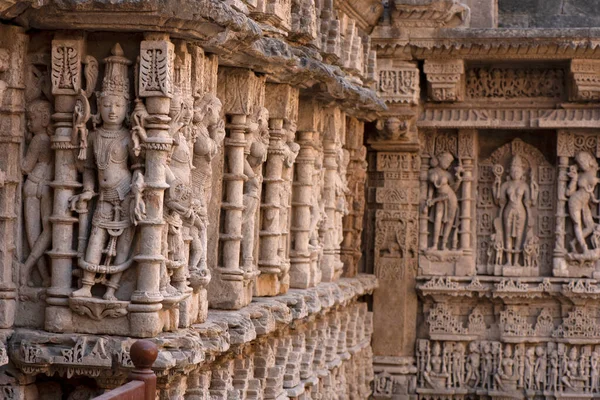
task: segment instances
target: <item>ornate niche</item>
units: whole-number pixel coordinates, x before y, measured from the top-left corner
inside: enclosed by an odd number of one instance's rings
[[[600,220],[598,177],[598,158],[600,154],[600,142],[596,133],[587,133],[560,131],[558,135],[557,152],[559,159],[558,192],[558,210],[565,210],[556,216],[556,240],[553,263],[553,276],[600,278]]]
[[[540,267],[550,263],[554,237],[555,169],[537,148],[519,139],[515,139],[497,149],[487,158],[479,163],[477,207],[477,238],[478,244],[477,259],[478,273],[483,274],[503,276],[540,276]]]
[[[472,199],[476,198],[472,182],[472,173],[476,142],[475,131],[463,130],[456,133],[441,133],[435,132],[422,138],[424,145],[422,156],[420,180],[421,189],[420,220],[420,238],[419,266],[422,273],[428,275],[475,275],[475,270],[473,221],[471,217],[474,212]]]

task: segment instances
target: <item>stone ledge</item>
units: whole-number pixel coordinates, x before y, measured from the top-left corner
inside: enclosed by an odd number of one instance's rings
[[[377,286],[377,280],[374,275],[359,274],[356,278],[343,278],[334,283],[323,283],[314,288],[303,290],[291,289],[288,294],[271,298],[258,298],[247,307],[237,311],[226,311],[210,310],[207,322],[174,332],[161,334],[153,339],[160,349],[154,368],[160,376],[179,370],[184,371],[212,361],[229,351],[249,344],[261,337],[272,334],[289,326],[296,326],[336,308],[344,308],[360,296],[372,293]],[[136,338],[45,332],[27,329],[17,329],[9,339],[7,347],[10,359],[26,374],[44,373],[51,375],[56,372],[70,375],[83,374],[93,370],[96,375],[116,369],[123,373],[133,366],[128,356],[129,348]]]

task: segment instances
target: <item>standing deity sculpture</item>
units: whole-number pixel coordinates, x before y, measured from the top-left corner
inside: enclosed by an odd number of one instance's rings
[[[135,225],[145,217],[145,206],[142,198],[144,183],[141,160],[135,155],[131,132],[125,125],[128,110],[129,96],[129,83],[127,69],[131,63],[124,55],[120,45],[116,44],[112,50],[112,55],[104,60],[106,67],[101,92],[96,94],[99,113],[94,118],[94,130],[89,134],[83,176],[83,192],[70,198],[71,209],[76,210],[88,209],[90,200],[97,196],[96,205],[91,223],[91,231],[85,254],[79,258],[78,266],[82,269],[81,288],[72,293],[72,297],[92,297],[92,287],[98,284],[106,285],[105,300],[117,300],[115,295],[123,272],[131,266],[133,259],[132,254]],[[85,224],[89,221],[79,221]]]
[[[524,366],[524,377],[523,375],[524,385],[525,389],[530,390],[534,389],[535,384],[534,383],[534,375],[535,361],[536,363],[535,356],[535,349],[536,348],[532,347],[527,350],[525,355]]]
[[[500,208],[498,218],[494,225],[496,229],[502,231],[496,231],[497,239],[504,239],[502,244],[506,266],[521,266],[520,260],[526,261],[533,264],[531,259],[526,258],[524,252],[524,247],[529,246],[529,248],[536,245],[531,244],[534,235],[533,231],[534,221],[532,209],[537,199],[538,191],[538,186],[532,171],[531,181],[526,183],[526,167],[524,159],[516,154],[511,160],[509,173],[506,181],[502,183],[502,177],[504,170],[501,165],[496,165],[493,170],[495,177],[493,188],[494,199]]]
[[[460,166],[456,167],[454,175],[449,170],[454,160],[453,155],[449,152],[443,152],[432,160],[430,169],[427,176],[428,186],[426,203],[426,207],[433,208],[433,243],[431,247],[432,250],[448,250],[450,234],[454,228],[454,236],[452,239],[451,249],[456,250],[458,246],[458,201],[457,192],[463,179],[462,175],[463,171]],[[442,235],[441,246],[440,245],[440,236]]]
[[[193,197],[199,204],[200,227],[192,226],[191,229],[190,260],[189,264],[190,280],[192,287],[205,286],[210,279],[210,273],[207,264],[208,234],[208,208],[211,202],[213,173],[212,160],[220,152],[225,136],[225,129],[224,122],[220,115],[222,107],[222,103],[213,93],[195,96],[193,115],[193,167],[192,171]]]
[[[547,367],[546,354],[542,346],[537,346],[535,350],[536,359],[534,367],[534,389],[539,390],[544,390],[546,386],[546,369]]]
[[[260,192],[262,181],[262,164],[266,161],[269,142],[269,130],[268,126],[269,116],[268,110],[264,107],[258,106],[250,118],[245,151],[245,158],[244,173],[247,179],[244,186],[244,208],[242,222],[242,243],[241,256],[245,272],[250,272],[251,265],[253,258],[255,239],[255,225],[256,213],[260,200]]]
[[[44,254],[51,244],[52,236],[50,217],[52,213],[52,192],[50,184],[54,177],[54,158],[51,146],[50,132],[51,124],[52,106],[49,101],[38,99],[28,105],[27,110],[28,129],[34,135],[25,155],[21,162],[21,170],[28,175],[23,187],[24,203],[24,214],[26,237],[30,248],[30,252],[21,269],[20,283],[24,285],[32,285],[31,276],[31,269],[35,266],[41,279],[41,286],[46,287],[50,284],[49,268]]]
[[[477,388],[480,382],[480,371],[481,357],[478,342],[474,341],[469,344],[469,354],[467,358],[466,367],[466,376],[465,381],[469,387],[473,388]]]
[[[456,388],[462,388],[464,384],[465,372],[465,349],[464,344],[460,343],[455,343],[453,348],[452,355],[452,376],[453,386]]]
[[[580,173],[576,165],[571,166],[567,175],[570,179],[566,192],[568,200],[568,211],[572,221],[575,238],[570,243],[571,251],[575,253],[587,253],[589,249],[586,239],[594,232],[595,225],[590,204],[599,204],[600,200],[596,197],[595,190],[600,180],[597,176],[598,168],[598,163],[594,156],[587,152],[582,151],[575,154],[575,160],[581,171]]]
[[[551,351],[550,356],[549,381],[547,386],[548,390],[554,391],[558,391],[559,373],[559,360],[558,353],[555,349]]]

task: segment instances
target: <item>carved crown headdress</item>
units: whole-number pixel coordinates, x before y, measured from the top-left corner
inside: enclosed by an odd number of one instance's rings
[[[132,64],[132,62],[124,56],[123,50],[120,44],[116,42],[111,51],[111,55],[103,60],[106,65],[102,86],[101,96],[112,95],[124,96],[125,98],[129,99],[129,89],[128,66]]]

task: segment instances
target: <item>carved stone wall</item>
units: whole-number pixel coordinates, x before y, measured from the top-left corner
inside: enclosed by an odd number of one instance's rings
[[[157,399],[299,399],[368,398],[373,377],[371,358],[372,314],[366,301],[377,286],[376,277],[359,272],[366,166],[363,126],[386,107],[374,91],[376,56],[368,37],[383,8],[378,2],[279,0],[222,2],[209,0],[199,2],[85,3],[11,1],[0,3],[0,310],[0,399],[89,399],[123,383],[132,364],[127,352],[136,338],[151,338],[161,350],[154,368],[159,378]]]
[[[375,399],[457,399],[592,398],[598,395],[598,307],[594,304],[598,283],[599,167],[597,120],[598,104],[597,87],[598,55],[593,45],[579,44],[583,34],[565,29],[514,30],[469,28],[469,14],[489,9],[489,2],[432,1],[428,2],[393,1],[385,11],[381,24],[375,28],[371,39],[378,52],[378,92],[389,106],[366,130],[369,165],[365,238],[374,236],[373,254],[365,258],[365,269],[375,271],[381,285],[373,295]],[[503,8],[532,10],[527,2],[497,2]],[[564,15],[572,11],[570,2],[563,2]]]

